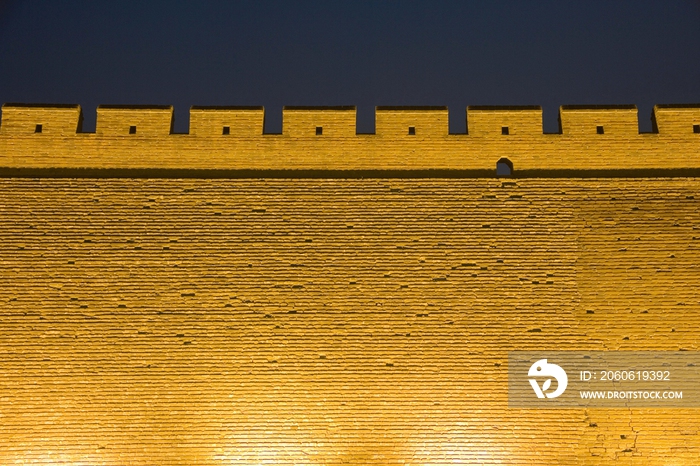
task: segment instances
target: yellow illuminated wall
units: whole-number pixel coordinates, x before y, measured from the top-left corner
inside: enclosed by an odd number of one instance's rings
[[[697,350],[700,325],[700,179],[694,177],[580,178],[290,178],[204,179],[0,178],[0,464],[137,465],[329,464],[648,465],[695,465],[700,455],[700,411],[689,409],[578,409],[537,411],[507,408],[507,355],[509,350]],[[562,135],[542,135],[535,122],[537,110],[473,109],[469,135],[447,135],[446,110],[377,110],[377,135],[354,135],[352,109],[287,110],[282,135],[262,135],[261,109],[192,110],[191,135],[170,135],[170,108],[98,110],[97,134],[76,133],[79,108],[4,107],[0,143],[1,167],[128,167],[322,169],[489,168],[505,153],[518,167],[612,167],[621,159],[638,161],[637,167],[697,169],[700,135],[692,132],[698,109],[656,107],[657,134],[640,135],[627,128],[633,109],[562,109]],[[413,140],[396,129],[406,125],[417,128]],[[230,126],[229,139],[210,128]],[[592,135],[578,129],[593,126]]]
[[[0,128],[0,167],[28,168],[129,168],[174,169],[284,170],[495,170],[496,163],[502,156],[511,160],[516,171],[553,170],[697,169],[700,142],[700,106],[659,105],[654,108],[653,119],[656,132],[639,134],[636,106],[589,107],[565,106],[560,109],[561,134],[542,134],[542,109],[538,107],[469,107],[466,114],[468,134],[449,134],[447,107],[376,107],[376,134],[355,134],[355,107],[285,107],[282,134],[263,134],[264,110],[260,107],[193,107],[190,112],[190,130],[188,134],[172,134],[172,106],[149,107],[102,106],[97,109],[96,132],[78,132],[82,121],[80,106],[47,107],[6,104],[2,107],[2,124]],[[508,128],[508,135],[502,134],[504,126]]]

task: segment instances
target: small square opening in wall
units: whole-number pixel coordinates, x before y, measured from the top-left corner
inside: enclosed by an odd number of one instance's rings
[[[43,125],[41,124],[36,124],[35,129],[35,133],[42,133],[43,131]]]
[[[502,135],[509,135],[509,127],[507,126],[503,126],[501,130],[502,130]]]
[[[323,133],[323,128],[321,126],[317,126],[315,132],[316,135],[322,135]]]
[[[694,124],[693,127],[693,133],[700,134],[700,124]]]
[[[230,133],[230,127],[228,126],[223,126],[222,133],[222,135],[229,135]]]
[[[416,133],[416,128],[413,126],[409,126],[408,129],[408,134],[411,135],[415,135]]]
[[[513,164],[508,158],[502,158],[498,160],[496,167],[496,173],[497,177],[512,176],[513,172]]]
[[[597,134],[604,134],[604,127],[602,126],[596,126],[596,130]]]
[[[130,126],[129,129],[129,134],[136,134],[136,126]]]

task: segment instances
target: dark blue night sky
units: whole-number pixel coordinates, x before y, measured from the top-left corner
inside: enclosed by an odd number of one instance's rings
[[[357,105],[359,132],[373,132],[375,105],[448,105],[451,111],[450,131],[464,133],[466,105],[543,105],[546,131],[555,132],[558,107],[563,104],[638,104],[644,132],[650,129],[649,116],[654,103],[700,103],[700,0],[632,1],[493,1],[471,2],[443,1],[67,1],[0,1],[0,102],[79,103],[84,107],[86,130],[93,130],[97,104],[174,104],[177,132],[186,132],[190,105],[265,105],[267,132],[280,132],[282,105]]]

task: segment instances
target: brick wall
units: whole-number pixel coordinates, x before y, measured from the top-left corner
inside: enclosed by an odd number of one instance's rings
[[[698,350],[700,236],[699,179],[403,179],[327,180],[0,179],[0,375],[0,463],[95,465],[335,464],[692,465],[700,458],[699,414],[694,410],[515,410],[507,408],[507,351],[517,349]],[[28,135],[2,139],[3,165],[74,163],[81,156],[86,164],[117,163],[121,153],[127,162],[195,164],[233,160],[229,142],[208,140],[208,150],[191,148],[187,160],[178,159],[172,142],[157,143],[135,158],[135,140],[77,135],[38,144]],[[626,144],[651,147],[665,135],[631,135]],[[348,158],[357,162],[374,151],[351,152],[372,138],[352,137]],[[295,141],[262,135],[254,144],[282,147]],[[688,147],[691,135],[678,137],[675,147]],[[257,163],[272,163],[271,153],[261,151]],[[505,147],[484,142],[494,154]],[[433,163],[418,155],[408,163]],[[555,143],[566,148],[566,133]]]
[[[285,107],[282,134],[263,134],[264,109],[248,107],[192,107],[190,134],[171,134],[172,107],[144,107],[102,106],[97,109],[96,133],[79,133],[81,111],[79,106],[48,107],[7,104],[2,107],[2,124],[0,128],[0,168],[118,168],[272,170],[495,170],[496,162],[504,156],[513,163],[515,171],[551,170],[700,169],[700,105],[655,106],[653,117],[658,132],[639,134],[635,106],[599,107],[563,106],[560,111],[562,134],[542,134],[542,110],[538,107],[470,107],[467,111],[468,134],[448,134],[448,110],[443,107],[378,107],[376,111],[376,134],[355,134],[355,107],[310,108],[306,107]],[[42,132],[36,132],[37,125],[42,125]]]

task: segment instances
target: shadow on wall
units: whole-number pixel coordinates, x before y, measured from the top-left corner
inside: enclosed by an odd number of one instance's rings
[[[0,167],[0,178],[55,178],[100,179],[128,178],[141,179],[306,179],[440,179],[493,178],[495,171],[486,169],[417,169],[395,170],[370,169],[366,170],[324,169],[219,169],[139,168],[54,168]],[[501,166],[497,164],[496,176],[522,179],[529,178],[659,178],[682,177],[700,177],[700,168],[662,169],[522,169],[514,173],[512,165]],[[502,174],[499,170],[506,170],[507,166],[511,175]]]

